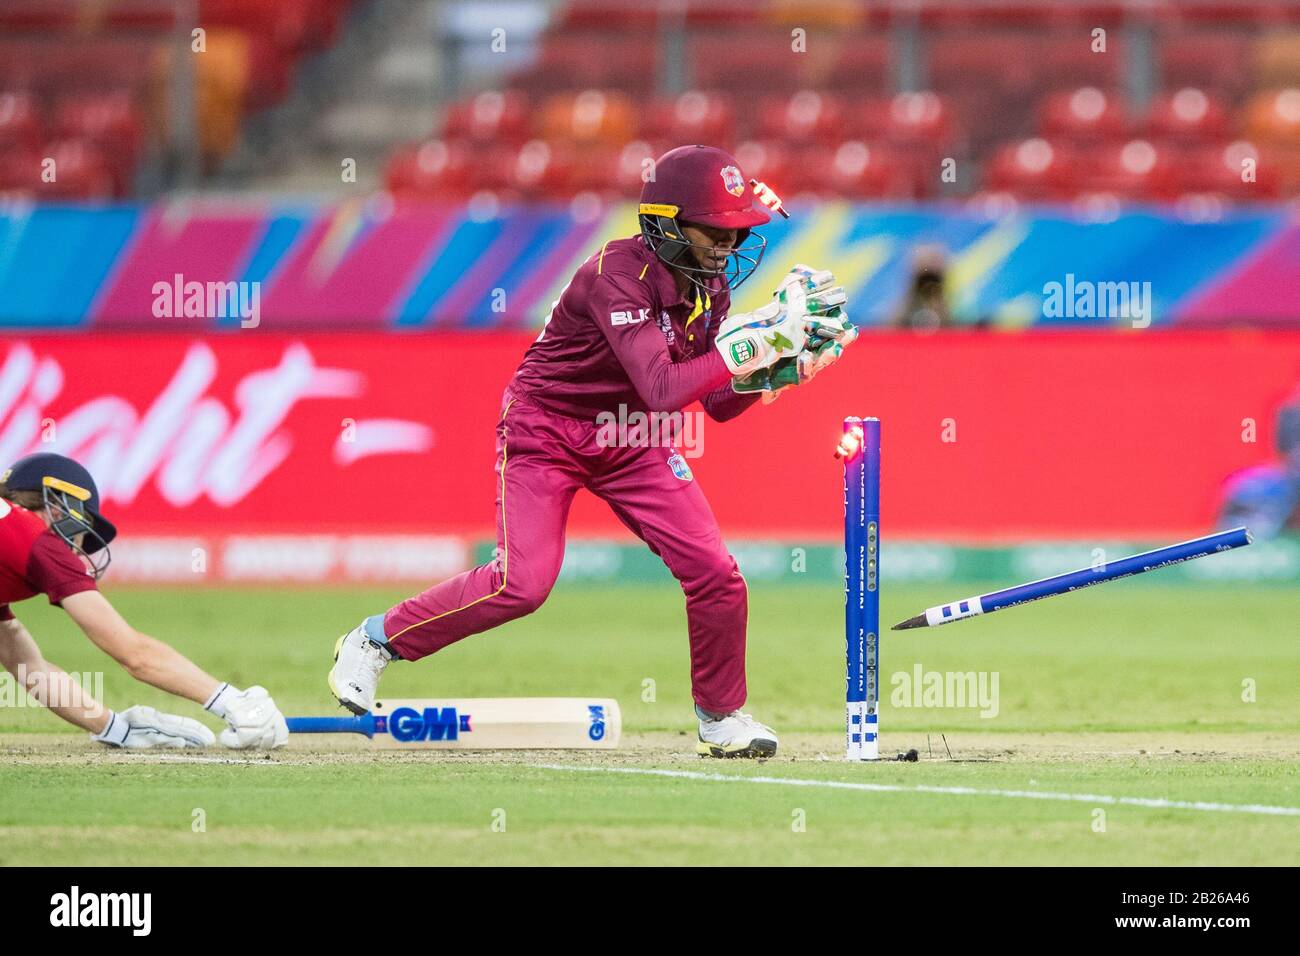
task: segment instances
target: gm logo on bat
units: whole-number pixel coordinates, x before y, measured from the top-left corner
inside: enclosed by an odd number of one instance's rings
[[[401,707],[386,717],[376,718],[376,730],[381,733],[386,731],[396,740],[405,743],[444,740],[457,740],[460,733],[472,733],[471,714],[458,714],[454,707],[442,708],[426,708],[421,712],[409,707]],[[607,720],[605,707],[601,705],[588,705],[589,728],[588,735],[591,740],[598,741],[605,737]]]
[[[604,738],[606,730],[606,717],[604,705],[588,705],[590,724],[588,732],[589,738],[594,741],[598,741]]]
[[[395,740],[402,742],[419,742],[431,740],[456,740],[461,732],[472,733],[471,714],[458,715],[455,708],[426,708],[423,712],[407,707],[400,707],[387,717],[387,728],[375,727],[379,731],[387,730]]]

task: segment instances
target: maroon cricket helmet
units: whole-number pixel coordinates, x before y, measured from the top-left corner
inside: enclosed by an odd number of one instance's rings
[[[733,156],[719,148],[692,144],[670,150],[656,161],[651,179],[644,184],[639,205],[641,232],[648,246],[667,264],[683,272],[694,282],[702,287],[701,277],[724,275],[730,288],[735,289],[752,274],[761,260],[766,243],[763,237],[751,234],[751,228],[770,222],[770,214],[754,205],[755,193]],[[692,245],[680,230],[683,223],[737,230],[736,246],[723,269],[714,271],[699,266],[689,251]]]

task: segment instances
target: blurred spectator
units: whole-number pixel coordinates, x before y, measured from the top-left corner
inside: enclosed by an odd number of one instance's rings
[[[1245,526],[1259,537],[1273,537],[1286,530],[1300,530],[1300,390],[1279,409],[1276,433],[1276,446],[1283,460],[1246,469],[1231,476],[1226,483],[1218,523],[1219,528]]]
[[[946,255],[943,249],[935,246],[921,246],[914,251],[913,272],[906,298],[892,323],[894,327],[919,331],[931,331],[951,327],[953,323],[946,298]]]

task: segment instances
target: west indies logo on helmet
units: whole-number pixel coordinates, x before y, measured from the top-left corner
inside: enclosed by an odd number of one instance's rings
[[[745,178],[735,158],[722,149],[694,144],[671,149],[655,162],[653,179],[644,184],[638,211],[642,238],[661,261],[683,273],[694,285],[707,292],[707,279],[721,275],[729,288],[735,290],[757,269],[766,248],[766,239],[750,230],[771,220],[769,214],[753,204],[756,198],[766,202]],[[712,253],[713,247],[689,241],[683,230],[684,224],[737,230],[736,242],[719,269],[700,265],[691,250]]]

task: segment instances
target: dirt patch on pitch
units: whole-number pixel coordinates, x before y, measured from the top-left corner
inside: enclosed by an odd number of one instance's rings
[[[0,764],[87,766],[156,764],[254,766],[302,766],[418,763],[454,767],[488,765],[535,764],[546,753],[562,755],[565,763],[600,765],[682,765],[695,768],[706,762],[694,753],[694,735],[676,732],[625,733],[620,749],[605,751],[461,751],[426,749],[376,749],[362,737],[316,738],[309,741],[293,740],[288,748],[272,753],[249,753],[224,750],[127,752],[107,750],[71,734],[0,734]],[[1167,732],[1065,733],[955,733],[946,735],[946,744],[939,734],[889,735],[882,740],[881,755],[888,759],[909,748],[917,750],[921,762],[968,761],[1002,763],[1031,762],[1050,763],[1174,761],[1216,762],[1244,758],[1300,762],[1300,734],[1270,731],[1220,733]],[[829,734],[790,734],[783,736],[780,755],[767,762],[790,763],[843,761],[839,738]]]

